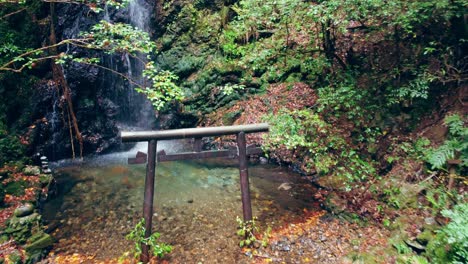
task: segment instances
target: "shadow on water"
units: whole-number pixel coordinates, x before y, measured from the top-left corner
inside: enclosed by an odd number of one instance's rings
[[[236,217],[242,215],[239,181],[239,173],[236,160],[209,159],[205,160],[161,163],[157,165],[154,213],[154,230],[161,233],[161,240],[174,246],[174,250],[170,257],[173,262],[179,263],[207,261],[206,256],[210,256],[208,263],[237,263],[240,255],[238,244],[239,238],[235,236],[237,226]],[[109,156],[99,160],[89,160],[79,164],[61,162],[57,168],[58,174],[59,195],[47,204],[45,210],[45,218],[53,226],[57,227],[54,234],[58,241],[54,248],[56,254],[77,254],[91,255],[97,259],[117,258],[127,251],[131,250],[132,243],[125,240],[125,236],[142,217],[142,213],[145,165],[126,165],[124,157],[130,153],[136,154],[134,149],[125,154],[115,154],[113,159]],[[300,219],[303,209],[312,210],[319,209],[312,199],[313,188],[298,175],[278,166],[249,164],[253,215],[258,217],[261,226],[280,227],[286,223]]]

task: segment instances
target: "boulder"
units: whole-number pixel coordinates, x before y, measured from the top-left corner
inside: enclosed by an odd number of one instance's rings
[[[30,203],[25,203],[27,204],[24,204],[15,209],[14,214],[16,217],[20,217],[27,216],[33,213],[34,209],[34,205]]]

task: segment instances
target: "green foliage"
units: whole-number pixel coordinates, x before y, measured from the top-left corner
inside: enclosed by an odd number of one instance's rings
[[[444,142],[442,145],[437,148],[429,149],[425,158],[428,163],[430,164],[432,169],[442,169],[446,168],[448,160],[455,159],[460,159],[461,161],[460,167],[466,167],[468,164],[468,128],[465,124],[464,120],[459,115],[455,114],[454,115],[450,115],[445,118],[445,124],[448,126],[449,130],[448,138]]]
[[[172,250],[172,246],[162,243],[157,242],[157,240],[160,236],[160,234],[156,232],[151,234],[149,238],[145,238],[145,221],[146,220],[142,219],[126,237],[127,240],[133,241],[135,246],[134,251],[134,258],[138,259],[142,252],[141,244],[149,245],[151,251],[153,255],[158,257],[162,257],[167,254],[169,254]]]
[[[0,167],[2,167],[5,163],[13,161],[17,161],[23,158],[25,153],[25,146],[21,143],[17,137],[9,134],[6,129],[6,128],[0,119]]]
[[[269,134],[264,137],[266,141],[263,147],[266,151],[276,150],[280,148],[285,148],[289,150],[300,150],[305,156],[303,162],[309,165],[310,170],[314,169],[318,172],[324,174],[333,173],[343,176],[350,182],[366,179],[375,175],[375,170],[372,163],[361,157],[355,149],[342,136],[343,133],[330,124],[326,122],[317,114],[309,110],[293,111],[282,110],[278,113],[268,115],[264,118],[270,123],[270,129]]]
[[[452,194],[448,192],[447,191],[444,187],[432,187],[434,188],[429,188],[425,196],[427,201],[430,203],[430,206],[434,215],[438,213],[445,208],[451,203],[451,198]]]
[[[255,241],[257,241],[256,236],[255,238],[255,233],[257,233],[259,229],[257,225],[256,224],[256,218],[254,218],[250,221],[245,222],[237,216],[236,220],[238,224],[238,229],[237,234],[241,239],[240,243],[239,241],[239,246],[241,247],[248,246],[246,247],[252,246]]]
[[[234,84],[229,83],[220,88],[222,92],[225,95],[231,95],[231,94],[240,90],[244,90],[245,88],[245,86],[244,85]]]
[[[262,239],[258,240],[256,236],[260,231],[260,229],[257,225],[257,218],[255,217],[250,221],[244,221],[237,216],[236,220],[238,224],[237,233],[236,233],[240,238],[239,247],[249,247],[253,246],[255,242],[259,242],[261,246],[266,247],[268,244],[268,240],[270,236],[271,231],[271,227],[269,225],[263,234]]]
[[[106,5],[111,6],[117,9],[127,6],[128,4],[131,0],[63,0],[59,2],[61,3],[80,4],[84,4],[88,6],[92,11],[96,12],[100,12],[104,10],[103,7]],[[26,5],[31,4],[31,1],[25,0],[0,0],[0,5],[3,4],[22,5]],[[48,1],[43,1],[46,2]]]
[[[427,249],[427,255],[430,259],[432,263],[452,263],[457,264],[465,263],[468,258],[468,203],[462,203],[457,205],[456,205],[450,210],[443,210],[441,214],[451,219],[450,223],[443,227],[438,233],[435,239],[429,242]]]
[[[104,51],[109,54],[120,53],[128,53],[135,56],[139,53],[146,54],[150,54],[156,50],[156,46],[151,40],[148,33],[135,28],[128,24],[120,23],[111,23],[103,20],[93,26],[90,32],[86,32],[82,34],[85,38],[89,38],[92,40],[86,47],[88,48],[105,50]]]
[[[143,75],[152,82],[152,86],[140,88],[136,88],[136,92],[137,91],[146,95],[148,99],[152,102],[153,106],[158,110],[162,109],[167,103],[173,100],[181,100],[183,97],[183,92],[180,87],[175,84],[175,81],[179,78],[168,71],[157,71],[152,61],[146,65],[146,69],[144,70]]]
[[[147,63],[146,60],[151,60],[152,56],[156,53],[156,45],[151,39],[148,33],[123,23],[110,23],[106,21],[101,21],[90,28],[90,31],[81,33],[80,38],[74,39],[65,39],[53,46],[73,45],[81,48],[101,51],[107,54],[119,54],[133,56],[137,61],[145,66],[143,74],[146,78],[142,83],[138,83],[129,76],[101,65],[99,58],[87,57],[77,57],[76,55],[63,53],[59,54],[49,54],[49,47],[43,47],[34,49],[30,47],[25,48],[21,48],[15,43],[14,38],[15,34],[9,31],[5,32],[8,37],[0,42],[0,54],[4,55],[0,61],[0,72],[4,71],[21,72],[25,69],[31,69],[39,62],[48,59],[54,59],[57,64],[64,64],[72,62],[94,65],[106,70],[108,70],[128,80],[136,86],[140,87],[139,91],[147,95],[155,107],[159,110],[166,104],[174,100],[180,100],[182,97],[182,90],[173,82],[178,78],[171,73],[164,71],[160,71],[156,69],[154,62]],[[107,1],[107,4],[116,8],[122,7],[129,2],[126,0],[121,1]],[[98,11],[100,5],[106,3],[105,1],[92,1],[86,3]],[[146,56],[146,59],[141,59],[141,55]],[[0,24],[0,32],[2,31],[1,22]]]

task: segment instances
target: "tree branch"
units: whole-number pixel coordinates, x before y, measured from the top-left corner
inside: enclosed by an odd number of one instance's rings
[[[26,8],[22,8],[22,9],[15,11],[11,13],[5,15],[1,17],[0,16],[0,20],[2,20],[6,18],[19,13],[26,10]]]

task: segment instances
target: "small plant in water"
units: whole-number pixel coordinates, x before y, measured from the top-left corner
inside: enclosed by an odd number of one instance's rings
[[[170,253],[172,250],[172,246],[168,245],[169,244],[161,243],[157,242],[157,240],[160,236],[160,233],[156,232],[151,234],[151,236],[145,239],[145,220],[141,219],[137,224],[133,230],[126,236],[127,241],[128,240],[134,241],[135,245],[134,252],[134,256],[137,260],[142,253],[142,249],[141,245],[144,244],[149,246],[151,251],[153,255],[158,257],[162,257],[166,254]]]
[[[236,220],[238,224],[238,229],[237,234],[241,239],[238,246],[242,247],[246,246],[247,247],[251,246],[256,242],[260,242],[261,246],[266,247],[268,244],[268,239],[270,236],[271,231],[271,227],[268,227],[266,231],[265,231],[263,235],[262,240],[258,240],[254,234],[259,232],[259,228],[256,223],[257,219],[256,217],[249,221],[244,221],[237,216]]]

